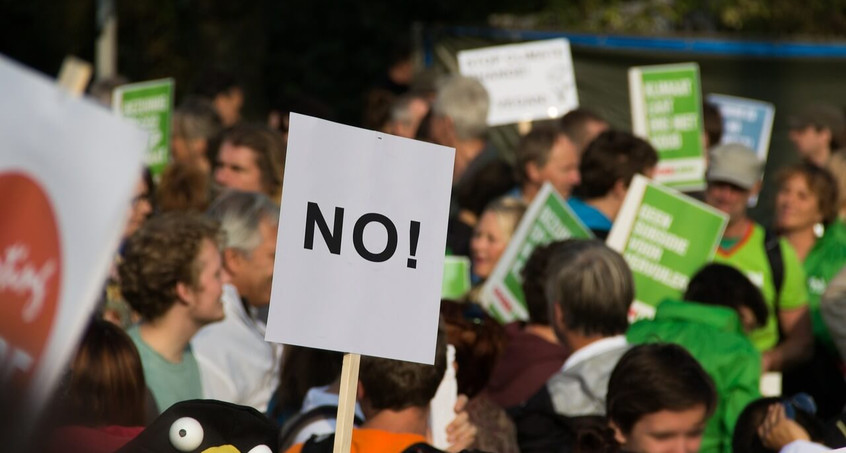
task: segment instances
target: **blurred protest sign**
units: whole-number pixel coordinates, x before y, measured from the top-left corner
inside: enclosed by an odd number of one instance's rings
[[[441,296],[442,298],[455,300],[460,299],[468,293],[471,288],[470,273],[471,264],[469,258],[462,256],[446,256],[444,262],[444,271]]]
[[[581,222],[551,185],[547,182],[542,187],[523,216],[510,241],[493,271],[482,288],[481,299],[482,303],[491,315],[502,323],[528,319],[528,312],[522,287],[522,270],[535,248],[556,241],[571,238],[590,238],[594,236]]]
[[[424,363],[433,362],[444,265],[444,254],[454,155],[454,149],[343,125],[292,113],[278,241],[267,335],[269,341]]]
[[[492,126],[559,117],[579,106],[571,53],[568,39],[556,39],[467,50],[457,53],[461,75],[478,78],[488,91],[491,103],[487,123]]]
[[[608,246],[623,255],[632,271],[635,284],[635,300],[630,311],[633,318],[653,317],[657,305],[666,298],[680,297],[686,288],[691,276],[712,259],[726,226],[727,216],[721,212],[692,198],[656,183],[641,175],[636,175],[632,181],[625,199],[606,242]]]
[[[174,84],[173,79],[156,80],[119,86],[114,91],[112,99],[114,111],[121,116],[133,120],[150,134],[146,157],[146,164],[154,176],[159,176],[163,171],[169,160],[170,148]]]
[[[742,144],[756,151],[759,160],[766,162],[769,149],[775,110],[774,105],[767,102],[719,94],[708,94],[707,101],[717,107],[722,117],[723,131],[720,144],[731,143],[737,143]]]
[[[633,132],[647,140],[654,146],[659,155],[659,161],[655,175],[655,180],[678,190],[698,190],[704,188],[705,158],[702,144],[701,97],[698,65],[694,63],[633,67],[629,69],[629,87],[633,126]]]
[[[762,101],[718,94],[709,94],[706,100],[718,108],[722,118],[723,131],[720,144],[735,143],[742,144],[755,151],[760,161],[766,163],[768,155],[774,117],[775,108],[773,104]],[[749,206],[756,206],[757,194],[750,197]]]
[[[0,433],[4,440],[25,435],[38,410],[46,403],[93,311],[126,221],[135,184],[141,176],[142,162],[147,136],[133,124],[118,118],[98,106],[65,91],[50,80],[0,56],[0,85],[7,89],[4,101],[0,106],[0,213],[0,328]],[[3,449],[13,451],[6,443]]]

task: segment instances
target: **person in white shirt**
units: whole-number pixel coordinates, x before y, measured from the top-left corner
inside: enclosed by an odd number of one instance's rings
[[[225,315],[224,321],[201,330],[191,342],[199,364],[205,397],[250,406],[264,412],[279,381],[279,368],[281,361],[281,345],[264,341],[266,326],[258,314],[259,309],[269,304],[276,247],[279,208],[265,195],[252,192],[228,191],[220,196],[209,209],[208,215],[219,222],[227,235],[222,259],[231,283],[224,286],[223,299]]]

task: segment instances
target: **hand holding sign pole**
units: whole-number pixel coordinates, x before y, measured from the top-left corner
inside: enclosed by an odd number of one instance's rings
[[[431,364],[434,360],[454,153],[453,149],[342,125],[292,113],[273,281],[266,339],[270,341],[345,352],[335,451],[348,451],[360,354]]]

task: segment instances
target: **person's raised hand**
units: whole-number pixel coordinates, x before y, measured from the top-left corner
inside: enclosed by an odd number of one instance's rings
[[[786,417],[784,408],[781,403],[776,403],[769,406],[767,415],[758,429],[758,434],[764,446],[771,449],[779,450],[789,443],[798,440],[803,440],[810,441],[810,436],[804,428],[793,420]]]
[[[456,417],[446,428],[449,445],[446,451],[452,453],[457,453],[469,448],[474,443],[477,432],[477,428],[470,420],[466,408],[468,401],[467,395],[459,395],[454,409],[456,413]]]

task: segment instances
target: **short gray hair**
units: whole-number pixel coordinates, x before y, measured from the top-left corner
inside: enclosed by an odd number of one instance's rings
[[[551,311],[554,303],[558,305],[562,311],[567,329],[587,336],[600,335],[608,337],[624,333],[628,327],[628,309],[634,297],[634,285],[631,271],[622,256],[598,240],[568,239],[556,245],[547,268],[548,279],[546,286],[547,298]],[[551,325],[556,323],[554,316],[550,315]]]
[[[412,102],[416,99],[423,99],[420,97],[414,96],[407,94],[396,99],[391,106],[390,117],[391,121],[404,124],[411,124],[414,118],[410,109]]]
[[[432,108],[435,115],[452,118],[457,137],[462,140],[481,138],[487,133],[487,119],[490,102],[488,92],[477,79],[463,76],[452,76],[443,83],[438,91],[437,96]]]
[[[188,140],[203,139],[210,140],[216,137],[222,131],[222,126],[211,102],[204,99],[194,97],[186,99],[174,112],[173,117],[173,134]]]
[[[226,237],[224,248],[232,248],[248,255],[261,243],[261,236],[258,228],[262,220],[266,221],[273,225],[277,225],[279,217],[279,207],[263,194],[255,192],[248,192],[233,190],[227,190],[217,198],[207,211],[208,216],[219,222]]]

